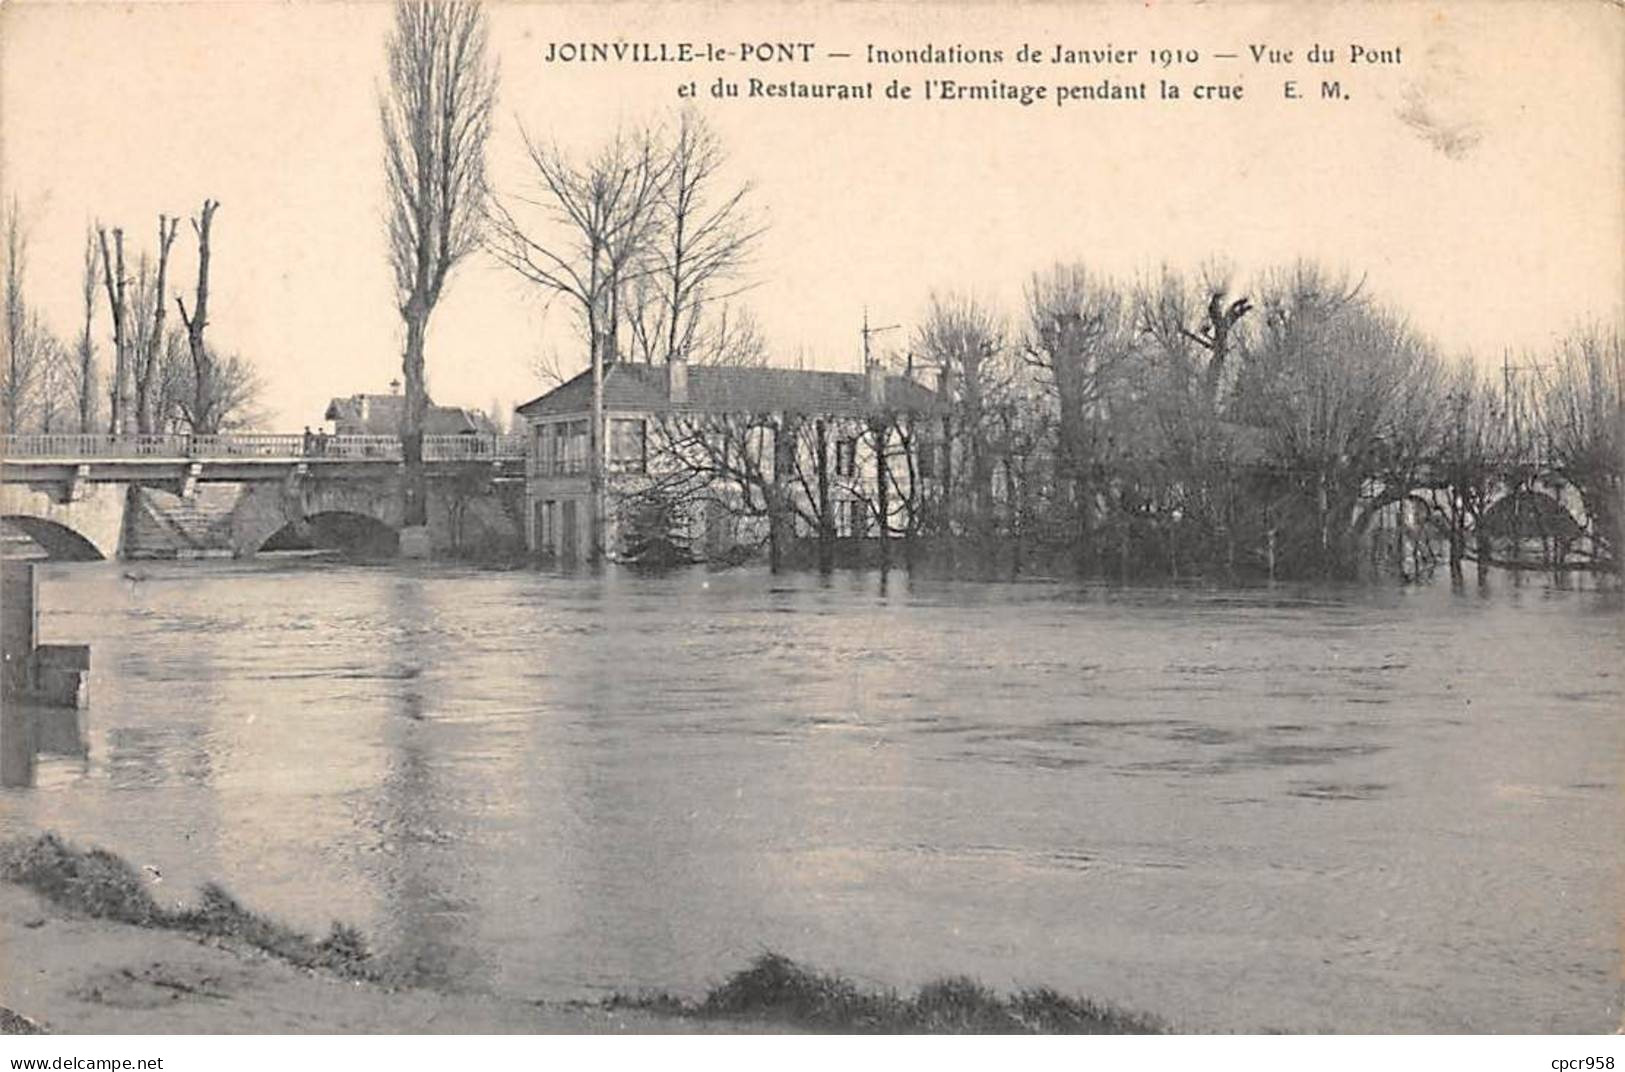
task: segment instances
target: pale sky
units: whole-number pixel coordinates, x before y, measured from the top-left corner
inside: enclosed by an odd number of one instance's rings
[[[1242,275],[1304,255],[1366,276],[1368,291],[1402,308],[1444,348],[1498,361],[1503,348],[1538,348],[1583,319],[1619,320],[1625,280],[1625,12],[1611,3],[1191,4],[1138,1],[1085,4],[496,4],[490,12],[502,83],[490,157],[499,191],[525,187],[516,126],[582,151],[620,125],[669,118],[689,77],[766,223],[746,294],[778,363],[856,370],[864,305],[876,324],[903,324],[880,342],[903,347],[933,288],[971,289],[1018,313],[1024,278],[1059,259],[1123,276],[1226,257]],[[124,225],[131,247],[154,249],[157,213],[193,215],[206,195],[223,203],[215,220],[210,339],[253,358],[266,380],[272,428],[316,424],[328,397],[382,389],[399,372],[400,328],[385,258],[376,90],[391,13],[386,4],[181,3],[114,5],[23,2],[0,12],[0,182],[21,200],[30,232],[29,295],[64,337],[75,334],[83,230],[94,219]],[[514,406],[538,393],[534,356],[556,350],[570,368],[585,360],[564,304],[548,310],[529,286],[478,254],[460,266],[433,321],[428,353],[430,392],[443,404]],[[715,78],[887,83],[892,76],[1043,82],[1202,82],[1244,85],[1243,103],[1012,103],[713,101],[704,90]],[[554,65],[541,59],[549,42],[619,39],[680,42],[812,41],[821,58],[811,65]],[[1019,44],[1200,49],[1204,58],[1183,70],[1014,64]],[[889,68],[862,63],[866,48],[956,44],[1005,50],[1002,67]],[[1349,68],[1349,44],[1402,48],[1400,66]],[[184,222],[171,265],[172,285],[191,288],[196,251]],[[1298,63],[1276,69],[1250,62],[1254,42],[1297,49]],[[1320,70],[1301,61],[1315,41],[1337,48],[1339,64]],[[1318,101],[1320,79],[1338,79],[1350,100]],[[104,360],[111,346],[105,307],[97,312]],[[1307,101],[1282,98],[1284,79],[1296,78]]]

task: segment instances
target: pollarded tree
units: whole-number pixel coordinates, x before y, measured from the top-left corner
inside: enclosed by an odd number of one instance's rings
[[[186,408],[191,430],[198,434],[214,434],[221,430],[220,421],[233,407],[220,405],[221,397],[235,394],[243,387],[240,381],[221,391],[217,389],[215,381],[221,370],[216,368],[214,356],[204,341],[204,332],[208,322],[209,276],[211,257],[210,239],[213,217],[220,203],[205,198],[199,217],[194,217],[191,222],[198,245],[198,274],[192,311],[188,311],[184,299],[177,294],[176,301],[185,330],[192,370],[190,379],[192,398]]]
[[[1593,328],[1574,332],[1560,342],[1539,383],[1539,424],[1546,440],[1550,467],[1579,493],[1587,515],[1597,563],[1618,573],[1621,569],[1622,520],[1625,516],[1625,399],[1625,356],[1619,332]]]
[[[990,443],[993,412],[1010,388],[1016,373],[1006,345],[1004,320],[991,306],[971,296],[959,293],[931,294],[925,318],[915,334],[914,347],[922,363],[936,366],[947,412],[943,417],[942,466],[939,477],[944,509],[939,520],[949,534],[962,527],[984,539],[994,535],[992,475],[995,461]],[[962,452],[968,471],[961,475],[955,472],[956,455]]]
[[[110,250],[107,228],[98,226],[104,285],[108,298],[114,332],[115,354],[114,376],[110,385],[111,402],[110,430],[119,435],[127,431],[133,414],[137,432],[148,433],[158,430],[157,395],[164,348],[168,256],[179,220],[159,214],[157,264],[142,252],[133,278],[127,276],[123,229],[112,228],[113,241]]]
[[[1027,287],[1027,325],[1023,353],[1054,402],[1056,419],[1055,490],[1078,571],[1087,572],[1097,559],[1096,516],[1110,444],[1108,431],[1113,399],[1136,357],[1131,307],[1117,285],[1094,274],[1078,263],[1034,274]]]
[[[1331,575],[1353,570],[1353,539],[1379,506],[1407,498],[1420,484],[1423,459],[1435,441],[1441,417],[1438,364],[1429,345],[1397,317],[1360,296],[1360,287],[1311,265],[1301,264],[1275,274],[1262,288],[1263,321],[1238,383],[1236,410],[1244,420],[1267,429],[1272,463],[1284,476],[1288,488],[1282,503],[1297,569]]]
[[[1489,380],[1471,357],[1461,359],[1445,380],[1436,435],[1435,498],[1447,529],[1449,570],[1453,580],[1461,580],[1464,560],[1475,558],[1479,582],[1485,581],[1492,558],[1488,527],[1483,524],[1484,516],[1504,486],[1515,460],[1511,422],[1507,418],[1503,388]],[[1472,548],[1467,547],[1469,533],[1476,537]]]
[[[409,527],[426,525],[426,487],[422,456],[423,425],[427,407],[424,350],[429,321],[454,266],[479,245],[485,214],[486,186],[485,153],[497,83],[495,69],[486,56],[488,26],[480,4],[462,0],[397,0],[394,27],[387,46],[388,79],[379,104],[384,141],[389,255],[395,277],[397,304],[406,329],[402,364],[406,403],[401,428],[404,474],[404,522]]]

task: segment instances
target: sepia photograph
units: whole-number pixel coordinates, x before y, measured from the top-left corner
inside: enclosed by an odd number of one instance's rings
[[[178,1036],[1020,1035],[1361,1036],[1594,1036],[1595,1045],[1535,1043],[1529,1068],[1606,1069],[1625,1058],[1625,399],[1625,7],[1610,0],[919,2],[14,0],[0,9],[0,620],[0,1051],[69,1068],[200,1068],[253,1060],[259,1042],[181,1051]],[[397,1038],[389,1064],[443,1064]]]

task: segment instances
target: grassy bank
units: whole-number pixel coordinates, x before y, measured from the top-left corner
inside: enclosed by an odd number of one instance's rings
[[[0,879],[35,891],[57,905],[83,915],[145,927],[240,942],[295,965],[375,982],[390,982],[381,966],[373,963],[361,933],[336,921],[327,937],[316,940],[246,909],[226,890],[213,882],[200,887],[197,905],[172,908],[157,903],[149,892],[147,880],[127,861],[101,849],[80,849],[47,832],[33,839],[17,839],[0,844]]]
[[[1028,988],[1003,996],[964,976],[935,981],[906,996],[890,990],[862,988],[842,978],[812,970],[776,953],[765,953],[693,1003],[662,993],[612,997],[602,1008],[610,1012],[628,1010],[681,1021],[698,1030],[770,1031],[788,1027],[840,1033],[1149,1033],[1166,1029],[1157,1020],[1041,988]],[[122,858],[103,850],[78,848],[49,833],[0,843],[0,880],[32,890],[52,903],[77,915],[252,947],[295,967],[393,987],[411,986],[411,978],[390,968],[387,957],[373,957],[358,930],[335,922],[326,938],[316,939],[246,909],[218,884],[203,885],[193,906],[166,907],[151,897],[149,879]],[[0,1006],[0,1032],[26,1029],[26,1016],[7,1024],[7,1010]]]
[[[751,1020],[837,1033],[963,1033],[986,1034],[1039,1033],[1095,1034],[1160,1033],[1167,1028],[1154,1018],[1120,1010],[1085,999],[1065,996],[1049,988],[1028,988],[1003,996],[967,977],[950,977],[927,984],[908,997],[891,990],[862,988],[840,977],[813,970],[770,951],[711,990],[701,1002],[686,1002],[665,994],[615,997],[610,1003],[702,1020],[727,1021]]]

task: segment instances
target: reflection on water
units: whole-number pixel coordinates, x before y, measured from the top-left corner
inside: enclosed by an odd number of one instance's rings
[[[135,585],[112,564],[52,565],[42,576],[45,638],[91,642],[97,659],[85,754],[54,742],[22,784],[1,794],[5,831],[55,830],[160,867],[175,892],[218,877],[252,906],[318,931],[334,918],[355,922],[435,984],[553,999],[653,986],[693,992],[765,948],[889,985],[963,971],[997,986],[1043,982],[1160,1013],[1194,1029],[1609,1031],[1620,1023],[1622,621],[1617,596],[1527,587],[1492,592],[1132,589],[933,583],[859,576],[776,578],[753,572],[656,578],[261,563],[153,564]]]
[[[27,788],[34,784],[38,760],[41,756],[71,760],[81,770],[87,769],[88,747],[85,734],[85,712],[77,709],[7,701],[0,709],[0,788]]]

